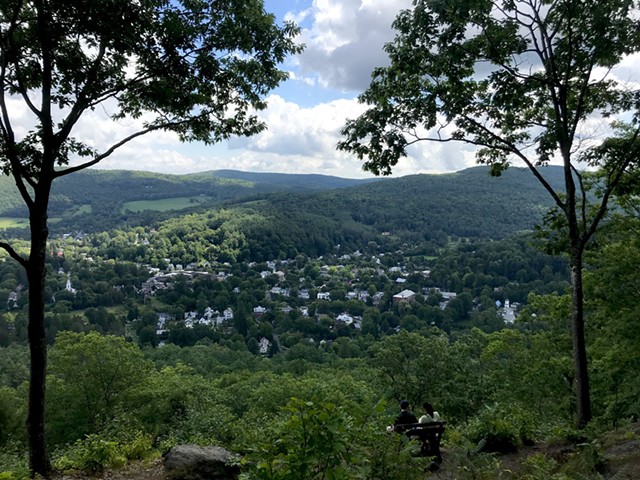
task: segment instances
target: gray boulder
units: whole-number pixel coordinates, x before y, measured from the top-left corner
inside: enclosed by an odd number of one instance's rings
[[[164,464],[168,479],[175,480],[236,480],[240,472],[238,465],[239,457],[221,447],[213,446],[204,447],[196,445],[179,445],[172,448],[164,457]]]

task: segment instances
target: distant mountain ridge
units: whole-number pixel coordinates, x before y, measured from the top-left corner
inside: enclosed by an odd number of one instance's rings
[[[295,174],[264,172],[249,172],[233,170],[215,170],[210,172],[204,172],[204,174],[210,173],[216,177],[237,180],[241,180],[259,184],[265,184],[282,187],[288,189],[293,189],[296,187],[312,190],[323,190],[337,188],[344,188],[379,181],[379,178],[359,179],[353,179],[327,175],[317,174]]]
[[[113,209],[117,209],[119,204],[131,201],[202,195],[214,201],[225,201],[258,196],[279,191],[315,191],[338,188],[343,188],[366,183],[377,180],[344,179],[339,177],[313,174],[303,175],[271,173],[254,173],[229,170],[222,170],[180,175],[164,174],[140,171],[87,169],[59,179],[54,184],[51,197],[50,216],[61,215],[79,205],[90,204],[95,207],[101,204],[107,204]],[[27,213],[11,177],[0,176],[0,216],[24,217]]]
[[[241,233],[253,246],[271,254],[270,244],[287,244],[285,251],[322,252],[339,244],[355,247],[364,243],[393,239],[398,242],[443,244],[448,237],[502,238],[521,231],[531,230],[553,204],[550,196],[527,169],[510,168],[499,178],[490,177],[488,167],[480,166],[453,173],[434,175],[423,174],[394,178],[355,180],[329,176],[242,172],[225,170],[183,175],[166,175],[146,172],[86,170],[60,179],[53,192],[50,216],[58,218],[51,226],[53,233],[72,230],[105,231],[125,225],[158,225],[167,220],[175,221],[186,215],[198,215],[224,208],[234,220],[233,230]],[[173,210],[136,212],[123,207],[127,202],[138,201],[155,202],[178,197],[193,199]],[[9,195],[5,187],[9,179],[3,176],[0,185],[0,216],[18,216],[23,208],[17,194]],[[560,167],[544,167],[543,172],[550,184],[557,188],[561,188],[563,171]]]

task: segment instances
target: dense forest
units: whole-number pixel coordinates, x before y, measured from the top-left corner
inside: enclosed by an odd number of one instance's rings
[[[244,199],[227,197],[224,204],[201,202],[185,210],[114,214],[113,228],[78,231],[63,217],[50,242],[46,295],[48,356],[47,437],[57,470],[94,472],[143,458],[153,458],[177,444],[219,445],[242,455],[246,478],[362,478],[425,479],[428,459],[412,458],[412,444],[399,449],[399,436],[389,435],[384,427],[393,422],[399,400],[408,399],[417,411],[424,400],[432,403],[448,423],[444,441],[449,469],[459,478],[597,478],[606,466],[598,433],[638,420],[639,335],[633,327],[639,305],[635,293],[640,254],[633,211],[620,208],[608,221],[587,257],[588,338],[595,419],[585,432],[574,427],[567,259],[546,253],[533,228],[548,206],[533,180],[517,169],[500,179],[490,179],[483,168],[441,176],[414,176],[316,191],[291,183],[285,192],[261,192]],[[27,476],[24,430],[28,373],[26,278],[19,266],[7,258],[0,265],[0,479]],[[550,440],[566,444],[572,460],[563,462],[540,454],[513,477],[494,455]],[[176,177],[173,196],[193,186],[189,177]],[[80,183],[66,208],[74,212],[79,193],[90,186]],[[4,230],[5,238],[21,233],[17,230]],[[130,195],[117,201],[143,200]]]
[[[449,237],[495,239],[531,229],[551,206],[550,199],[542,187],[533,182],[526,171],[512,168],[499,179],[490,177],[485,167],[475,167],[455,174],[439,175],[419,175],[374,181],[343,180],[315,175],[290,176],[275,174],[241,174],[237,172],[177,176],[132,172],[82,172],[71,181],[62,180],[53,193],[51,230],[57,234],[76,232],[97,233],[137,226],[155,226],[176,250],[185,238],[212,247],[205,260],[230,259],[265,261],[272,258],[293,257],[299,253],[316,257],[331,252],[338,244],[346,251],[354,251],[371,242],[382,245],[386,251],[408,245],[420,246],[424,254],[433,254],[448,243]],[[0,215],[19,218],[21,210],[13,205],[17,198],[15,193],[0,201]],[[562,171],[556,167],[548,167],[551,182],[560,182]],[[146,201],[144,210],[131,211],[130,203]],[[21,236],[25,232],[15,228],[6,230],[8,235]],[[192,253],[186,264],[196,260],[197,255]],[[177,199],[188,199],[186,204]]]

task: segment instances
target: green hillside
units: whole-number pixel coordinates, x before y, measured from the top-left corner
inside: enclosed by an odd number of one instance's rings
[[[299,252],[320,256],[340,245],[344,251],[354,251],[374,242],[388,248],[419,244],[426,254],[433,254],[453,237],[470,238],[500,239],[522,231],[529,231],[541,220],[543,212],[552,206],[550,197],[527,171],[513,169],[500,178],[490,177],[486,168],[478,167],[453,174],[441,175],[418,175],[386,180],[356,187],[310,194],[275,194],[259,202],[243,202],[235,206],[238,213],[234,218],[247,241],[247,249],[254,258],[272,258],[284,254],[290,257]],[[560,183],[561,169],[551,168],[545,172],[552,184]],[[260,222],[250,221],[242,224],[242,213],[248,210],[264,219]]]
[[[155,256],[177,258],[186,263],[204,259],[208,261],[263,260],[274,258],[292,258],[299,254],[314,257],[337,251],[347,252],[366,249],[403,250],[426,255],[435,255],[443,247],[456,238],[501,239],[522,231],[530,231],[551,205],[550,197],[526,171],[514,169],[498,179],[489,176],[486,168],[479,167],[448,175],[417,175],[313,193],[283,192],[218,203],[194,201],[189,207],[179,211],[168,211],[168,207],[182,199],[158,200],[154,211],[133,212],[134,206],[130,203],[126,213],[115,212],[112,217],[96,215],[79,215],[54,226],[56,230],[68,229],[76,220],[78,225],[87,225],[93,220],[93,229],[82,228],[86,231],[106,231],[110,221],[113,225],[151,227],[157,230],[162,241],[151,239]],[[546,173],[551,183],[559,183],[560,169],[549,168]],[[127,258],[134,259],[140,255],[139,249],[133,248]],[[122,247],[108,256],[124,255]]]
[[[111,171],[90,169],[76,173],[69,177],[63,177],[55,182],[51,199],[50,213],[52,217],[73,215],[82,206],[90,205],[93,216],[120,210],[126,202],[143,201],[190,197],[197,198],[201,201],[218,202],[258,196],[279,191],[315,191],[350,186],[365,182],[367,180],[352,180],[320,175],[299,175],[248,173],[230,171],[210,172],[182,175],[173,175],[136,171]],[[26,215],[26,210],[11,177],[1,176],[0,181],[0,216],[15,217],[22,217]]]
[[[60,178],[54,185],[49,211],[50,229],[53,235],[73,231],[96,232],[119,228],[125,225],[145,225],[174,217],[177,213],[182,215],[210,209],[216,209],[226,202],[234,202],[259,199],[274,192],[312,192],[367,183],[372,180],[357,180],[319,175],[298,175],[250,173],[227,171],[180,175],[172,175],[135,171],[107,171],[90,169],[76,173],[72,176]],[[27,233],[22,227],[27,216],[27,211],[11,178],[2,175],[0,179],[0,216],[5,218],[0,227],[12,236],[24,237]]]
[[[501,238],[522,230],[530,230],[541,218],[541,214],[552,205],[550,197],[527,170],[511,169],[500,178],[491,177],[485,167],[476,167],[452,174],[438,175],[415,175],[334,191],[323,192],[312,195],[291,197],[280,195],[272,197],[269,202],[272,207],[290,214],[309,212],[343,222],[351,222],[372,227],[375,231],[401,235],[411,232],[418,233],[427,239],[444,234],[468,237]],[[561,182],[561,169],[549,168],[545,173],[553,186]]]
[[[551,205],[550,197],[527,170],[510,169],[500,178],[491,177],[485,167],[475,167],[457,173],[438,175],[418,175],[374,181],[347,180],[315,175],[255,174],[225,171],[221,174],[239,178],[221,178],[214,172],[192,175],[165,175],[141,172],[117,171],[82,171],[72,179],[62,178],[54,193],[50,214],[55,221],[50,225],[53,234],[77,230],[96,232],[129,226],[159,226],[172,243],[183,243],[185,237],[193,238],[199,248],[233,259],[291,257],[299,253],[315,256],[332,251],[338,246],[347,251],[361,249],[372,242],[388,248],[398,248],[403,245],[420,245],[425,254],[433,254],[453,237],[497,239],[532,229]],[[13,206],[16,196],[6,196],[4,217],[21,217],[22,209]],[[562,172],[557,167],[548,167],[544,172],[552,185],[560,185]],[[209,245],[216,238],[215,249]]]

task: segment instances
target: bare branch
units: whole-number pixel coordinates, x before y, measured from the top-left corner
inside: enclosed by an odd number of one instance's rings
[[[118,142],[112,145],[109,149],[93,158],[92,160],[78,165],[53,172],[53,179],[60,177],[82,170],[95,165],[112,154],[114,151],[138,137],[142,136],[150,132],[179,126],[190,122],[194,119],[188,119],[182,121],[161,123],[163,124],[150,125],[150,126],[132,134]]]
[[[27,260],[18,254],[10,245],[5,242],[0,242],[0,248],[3,248],[10,256],[12,258],[18,262],[19,264],[25,268],[27,267]]]
[[[99,67],[103,60],[106,50],[106,44],[103,39],[100,44],[98,53],[93,63],[90,67],[87,75],[87,79],[82,89],[78,95],[74,104],[70,112],[64,120],[62,128],[56,134],[60,146],[68,137],[73,127],[87,108],[89,104],[88,99],[88,94],[93,88],[97,75]]]
[[[150,132],[163,128],[163,126],[156,126],[141,130],[127,137],[116,143],[103,153],[98,155],[88,162],[61,170],[55,171],[53,178],[56,178],[68,175],[95,165],[112,154],[114,151],[136,138],[144,135]]]

